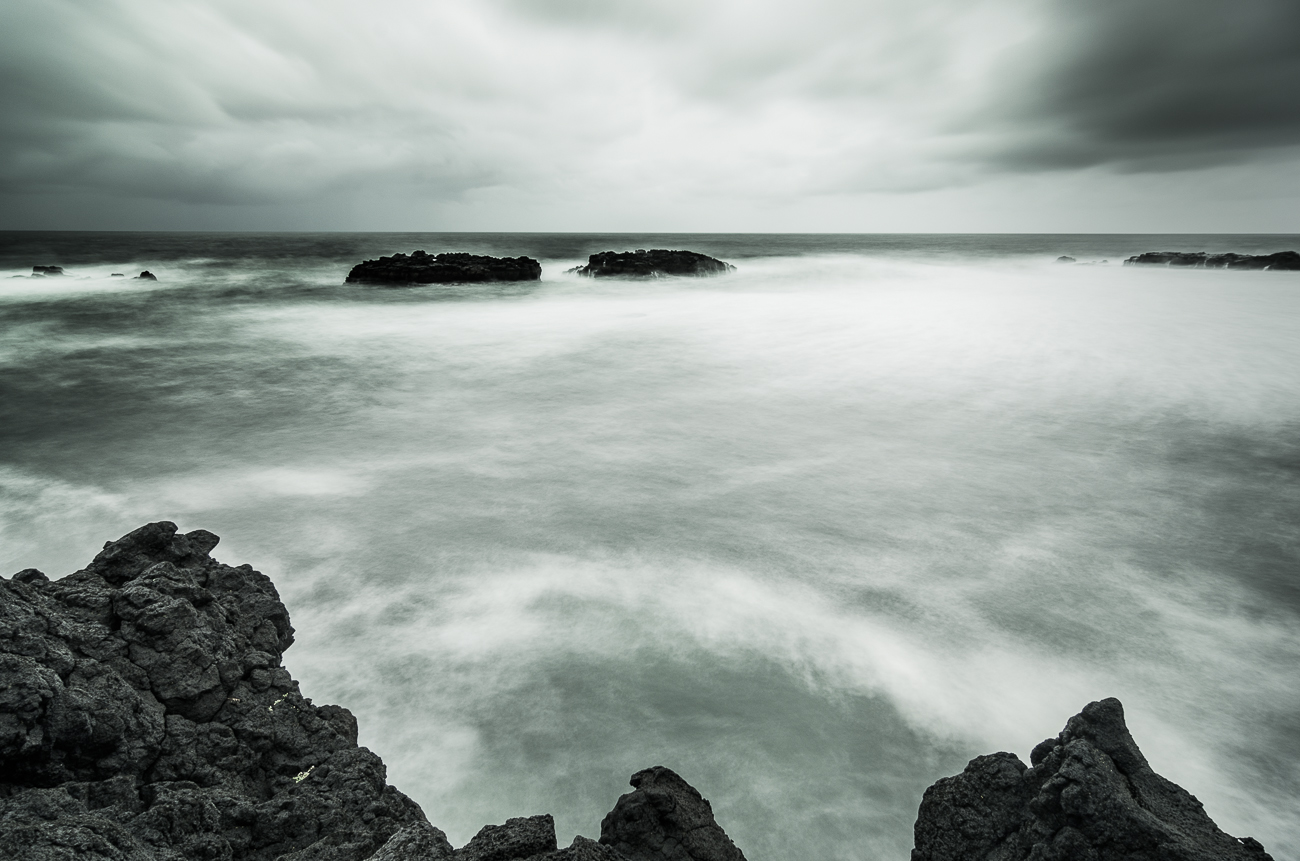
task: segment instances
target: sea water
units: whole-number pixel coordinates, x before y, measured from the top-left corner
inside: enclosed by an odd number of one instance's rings
[[[1123,257],[1146,250],[1272,251],[1300,247],[1300,237],[523,235],[0,234],[0,276],[61,264],[68,278],[0,278],[0,565],[61,576],[85,564],[104,541],[159,518],[222,535],[216,558],[253,565],[273,577],[299,631],[285,662],[315,702],[347,705],[390,775],[459,846],[486,823],[549,811],[564,845],[577,832],[592,836],[636,769],[666,764],[700,789],[749,859],[906,859],[922,790],[983,752],[1027,752],[1091,700],[1117,695],[1152,767],[1194,792],[1225,831],[1258,837],[1279,861],[1300,857],[1300,273],[1121,267]],[[415,249],[535,256],[545,267],[540,283],[396,288],[343,284],[360,259]],[[592,252],[640,248],[690,248],[734,262],[736,272],[710,280],[592,281],[565,273]]]

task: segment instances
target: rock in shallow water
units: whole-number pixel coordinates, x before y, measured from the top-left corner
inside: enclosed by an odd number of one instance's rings
[[[712,257],[690,251],[656,249],[625,252],[603,252],[590,255],[588,264],[568,271],[589,277],[646,277],[715,275],[734,270],[734,266]]]
[[[1165,265],[1177,267],[1215,268],[1258,270],[1300,270],[1300,252],[1292,251],[1285,251],[1267,255],[1245,255],[1233,253],[1217,254],[1208,254],[1204,252],[1150,252],[1136,255],[1125,260],[1125,265]]]
[[[529,257],[499,258],[461,253],[446,253],[430,255],[421,249],[408,256],[402,253],[361,263],[351,269],[346,283],[388,284],[393,285],[505,282],[540,280],[541,265]]]
[[[1121,703],[1112,698],[1091,703],[1069,721],[1058,737],[1046,740],[1033,749],[1030,768],[1012,753],[1001,752],[973,759],[961,774],[940,780],[925,791],[916,823],[912,861],[1158,861],[1265,861],[1270,857],[1253,838],[1236,839],[1219,830],[1194,796],[1152,770],[1126,728]]]

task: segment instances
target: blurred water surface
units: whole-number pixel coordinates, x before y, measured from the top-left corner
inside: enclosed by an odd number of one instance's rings
[[[1122,258],[1145,250],[1273,251],[1300,247],[1300,237],[252,234],[0,233],[0,276],[61,264],[67,279],[0,278],[0,564],[62,576],[86,563],[104,541],[157,518],[220,534],[219,559],[252,564],[274,577],[300,633],[286,661],[311,698],[349,706],[397,784],[459,845],[489,821],[553,812],[562,841],[598,828],[632,771],[658,763],[674,768],[711,798],[720,821],[752,860],[906,858],[921,791],[980,752],[1028,751],[1091,699],[1118,695],[1151,765],[1195,793],[1226,831],[1257,836],[1280,861],[1300,854],[1300,471],[1300,274],[1121,268]],[[349,266],[363,258],[418,248],[536,256],[545,268],[539,284],[393,289],[342,284]],[[590,282],[564,273],[592,251],[686,247],[736,262],[738,271],[720,279]],[[109,277],[147,268],[158,283]],[[1098,265],[1055,265],[1061,253]]]

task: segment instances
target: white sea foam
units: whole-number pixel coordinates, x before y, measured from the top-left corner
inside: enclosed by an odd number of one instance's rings
[[[1300,756],[1293,751],[1300,642],[1293,577],[1300,376],[1300,292],[1270,273],[1182,272],[1011,263],[929,263],[842,256],[751,259],[722,279],[603,283],[561,274],[510,290],[375,290],[185,308],[129,338],[32,322],[64,355],[94,343],[96,362],[71,363],[56,384],[112,363],[96,380],[96,435],[76,438],[88,471],[110,456],[127,465],[41,503],[85,534],[124,517],[169,517],[223,534],[220,559],[251,562],[274,576],[300,634],[287,662],[313,698],[346,703],[402,788],[459,842],[487,821],[548,810],[563,831],[591,834],[633,770],[664,760],[703,788],[749,857],[905,857],[920,790],[976,753],[1029,749],[1092,698],[1118,695],[1153,766],[1197,794],[1226,830],[1257,835],[1280,860],[1300,841]],[[56,532],[53,519],[11,533],[31,547]],[[103,498],[83,512],[59,499],[82,492]],[[23,454],[38,477],[39,449]]]

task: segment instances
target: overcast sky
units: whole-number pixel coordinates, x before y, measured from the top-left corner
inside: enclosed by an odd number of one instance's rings
[[[1300,0],[501,0],[5,0],[0,39],[0,228],[331,229],[605,231],[1183,231],[1300,232]]]

